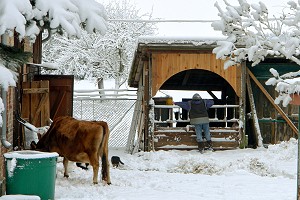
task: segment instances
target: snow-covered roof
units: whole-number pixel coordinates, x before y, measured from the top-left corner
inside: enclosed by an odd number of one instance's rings
[[[59,69],[58,65],[55,63],[51,63],[45,62],[41,64],[33,63],[27,63],[27,64],[39,67],[41,67],[48,70],[55,70]]]
[[[225,40],[227,38],[223,37],[201,37],[181,36],[142,36],[138,38],[138,46],[137,50],[141,45],[154,46],[178,47],[191,46],[200,47],[198,48],[210,46],[215,46],[217,41]]]

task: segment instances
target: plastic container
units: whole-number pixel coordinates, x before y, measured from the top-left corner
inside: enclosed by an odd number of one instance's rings
[[[6,167],[6,195],[16,194],[29,195],[34,195],[38,196],[43,200],[53,200],[55,195],[56,166],[58,154],[56,153],[48,153],[36,151],[24,150],[26,151],[17,151],[6,153],[4,154]]]

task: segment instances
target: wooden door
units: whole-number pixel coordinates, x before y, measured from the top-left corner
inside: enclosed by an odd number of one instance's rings
[[[73,116],[73,102],[74,76],[72,75],[35,75],[34,80],[48,80],[49,82],[49,86],[50,108],[50,118],[53,120],[58,117],[61,116]]]
[[[49,125],[50,114],[49,109],[49,81],[35,81],[31,82],[23,82],[22,85],[22,107],[21,116],[27,121],[37,127],[39,127]]]

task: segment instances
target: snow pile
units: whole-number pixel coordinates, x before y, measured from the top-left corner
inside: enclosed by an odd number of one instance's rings
[[[92,185],[92,170],[90,166],[87,172],[76,167],[75,164],[70,166],[70,175],[69,179],[63,178],[63,165],[60,161],[57,166],[57,170],[56,192],[55,196],[57,200],[62,200],[81,199],[86,200],[90,199],[117,200],[131,200],[143,198],[148,200],[155,199],[220,199],[228,200],[249,199],[263,200],[266,199],[283,200],[295,200],[296,190],[297,160],[297,140],[291,139],[292,140],[275,145],[268,146],[268,149],[263,148],[255,149],[241,149],[211,152],[201,154],[197,151],[180,151],[176,150],[149,152],[140,152],[132,155],[125,153],[123,148],[111,148],[109,152],[109,157],[118,155],[125,164],[116,169],[111,166],[111,175],[112,185],[108,186],[100,184],[96,185]]]
[[[6,168],[7,166],[8,177],[12,177],[16,166],[17,166],[17,162],[16,158],[12,158],[11,160],[7,160],[7,164]]]

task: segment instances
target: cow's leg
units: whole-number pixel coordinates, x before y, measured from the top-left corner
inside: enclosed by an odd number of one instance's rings
[[[92,164],[93,170],[93,182],[94,184],[98,184],[98,180],[99,166],[99,159],[97,155],[98,154],[94,152],[90,155],[89,156],[91,166]]]
[[[106,181],[109,186],[111,183],[110,179],[110,175],[109,168],[110,170],[109,163],[108,155],[108,151],[107,149],[109,148],[104,149],[104,151],[102,157],[102,180]]]
[[[64,157],[63,159],[64,173],[64,177],[68,177],[67,178],[69,177],[68,170],[68,159]]]

